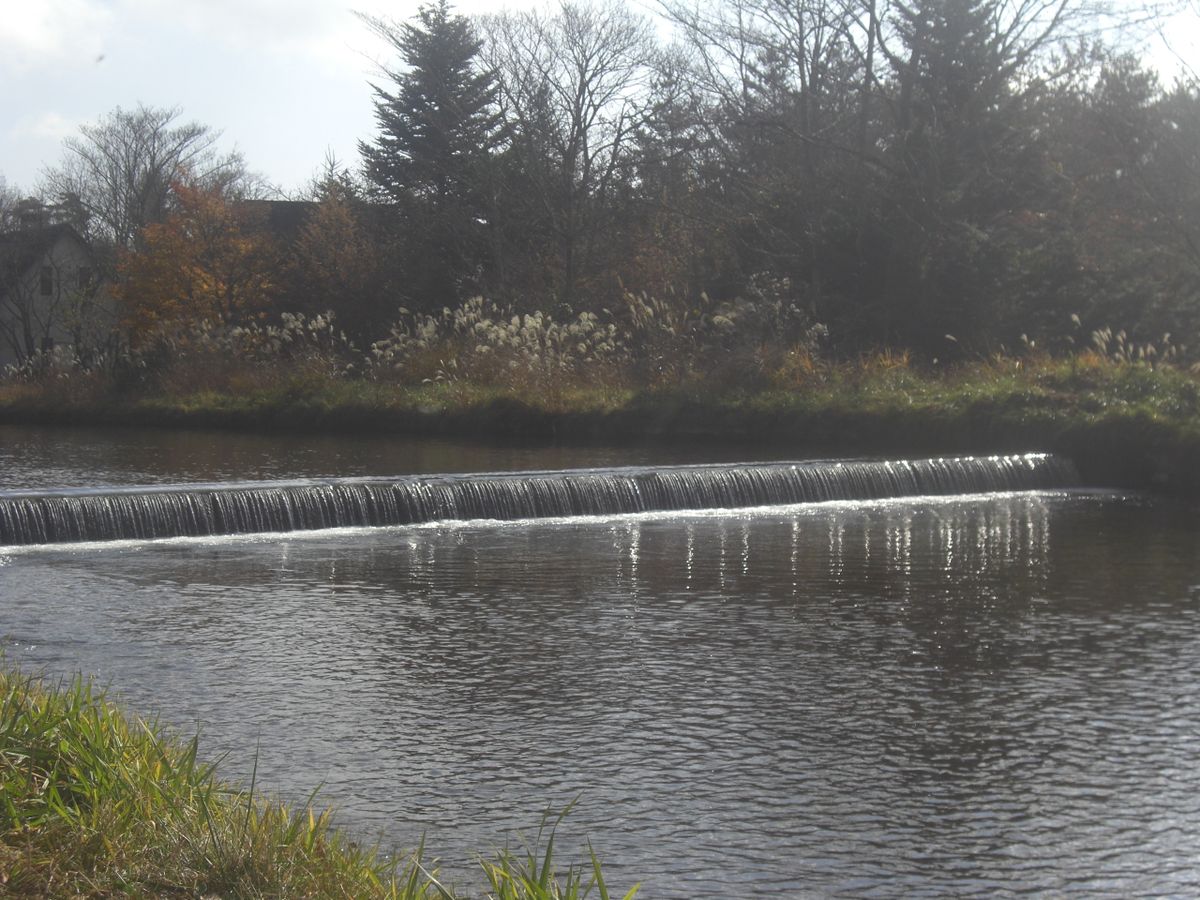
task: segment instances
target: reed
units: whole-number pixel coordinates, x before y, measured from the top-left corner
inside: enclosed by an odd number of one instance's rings
[[[359,377],[284,360],[272,365],[260,362],[187,374],[192,363],[185,360],[171,377],[131,389],[96,372],[64,374],[42,380],[0,380],[0,418],[8,420],[133,421],[305,429],[331,424],[407,429],[413,417],[452,416],[486,434],[490,411],[518,414],[594,416],[658,410],[668,417],[681,401],[718,410],[768,408],[789,416],[873,414],[930,411],[947,418],[967,412],[1022,417],[1054,416],[1064,425],[1125,416],[1147,417],[1200,431],[1200,374],[1180,366],[1117,359],[1089,349],[1059,357],[999,355],[946,368],[915,364],[903,354],[883,353],[843,362],[822,361],[801,348],[745,368],[714,356],[711,372],[683,374],[673,380],[642,384],[625,376],[593,371],[583,376],[537,377],[518,366],[505,379],[493,372],[479,380],[460,367],[450,377],[399,380]]]
[[[827,334],[767,291],[754,303],[627,296],[624,308],[562,320],[538,313],[516,314],[477,299],[439,314],[405,315],[386,339],[363,354],[335,330],[331,317],[284,317],[280,325],[243,328],[194,326],[104,369],[52,356],[0,377],[0,422],[161,425],[303,432],[393,432],[491,438],[574,440],[710,439],[784,443],[802,452],[907,455],[1046,449],[1070,456],[1105,485],[1200,493],[1200,475],[1192,461],[1200,451],[1200,371],[1193,352],[1164,334],[1150,343],[1104,327],[1090,333],[1072,316],[1070,334],[1021,341],[1018,347],[975,358],[954,342],[953,364],[886,349],[852,358],[830,357]]]
[[[490,900],[581,900],[592,895],[593,889],[600,900],[610,900],[611,896],[604,878],[598,857],[589,845],[590,866],[571,866],[564,872],[557,871],[554,855],[555,830],[574,804],[570,804],[552,820],[548,811],[543,817],[534,842],[524,846],[520,852],[506,848],[500,851],[494,860],[484,860],[482,866],[488,882]],[[636,885],[622,896],[622,900],[633,900],[640,887]]]
[[[352,841],[331,826],[329,811],[317,812],[310,802],[296,812],[255,792],[220,781],[213,766],[199,761],[197,739],[182,741],[167,734],[158,724],[125,715],[85,678],[52,686],[0,665],[0,894],[36,897],[146,897],[179,896],[238,898],[453,898],[460,895],[439,882],[435,868],[424,863],[423,848],[408,856],[390,857]],[[533,867],[506,852],[481,863],[494,896],[543,900],[608,895],[594,854],[587,879],[574,867],[561,874],[555,870],[552,835],[540,863]]]

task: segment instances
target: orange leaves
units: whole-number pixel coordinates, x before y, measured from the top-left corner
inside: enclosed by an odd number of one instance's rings
[[[277,249],[268,235],[254,230],[239,207],[214,190],[179,183],[174,186],[176,208],[164,222],[147,226],[141,233],[140,249],[127,251],[120,261],[119,299],[123,302],[123,321],[135,346],[162,326],[206,320],[227,323],[246,320],[267,307],[276,289],[274,274],[279,264]]]
[[[394,315],[394,299],[389,293],[389,278],[379,237],[360,219],[360,207],[343,191],[327,190],[325,196],[312,209],[293,244],[287,277],[290,281],[294,308],[314,313],[337,310],[340,325],[356,338],[367,344],[386,331],[390,317]]]

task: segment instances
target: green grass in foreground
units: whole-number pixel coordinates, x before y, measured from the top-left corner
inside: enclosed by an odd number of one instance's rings
[[[154,724],[125,716],[85,679],[50,688],[19,672],[0,668],[0,894],[31,897],[378,898],[452,898],[460,895],[439,883],[435,872],[423,865],[420,851],[410,858],[387,859],[374,848],[360,847],[332,828],[328,812],[317,813],[310,807],[298,812],[218,780],[213,767],[197,760],[197,741],[181,742],[167,736]],[[551,831],[543,852],[535,848],[519,855],[506,851],[481,862],[490,897],[502,900],[609,897],[595,854],[587,865],[556,872]]]

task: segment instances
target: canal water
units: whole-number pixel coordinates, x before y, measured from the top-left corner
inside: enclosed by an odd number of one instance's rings
[[[590,839],[615,885],[643,884],[641,896],[994,896],[1008,894],[1197,895],[1200,885],[1200,512],[1186,504],[1099,491],[1055,490],[503,522],[458,521],[389,528],[0,549],[0,633],[10,660],[53,677],[81,671],[106,684],[126,704],[188,734],[198,727],[207,756],[225,756],[224,772],[247,776],[257,760],[258,784],[296,801],[318,788],[346,828],[400,848],[424,841],[452,882],[470,887],[477,853],[535,838],[542,814],[575,803],[555,842],[561,853],[581,859]],[[222,435],[0,428],[0,490],[708,462],[746,458],[746,449],[541,450],[379,440],[269,439]]]

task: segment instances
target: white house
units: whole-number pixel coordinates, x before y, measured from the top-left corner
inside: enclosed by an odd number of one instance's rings
[[[67,346],[80,354],[92,353],[104,345],[115,324],[115,317],[98,278],[94,256],[86,240],[67,223],[27,227],[0,235],[0,371],[11,365],[19,365],[37,353]]]

